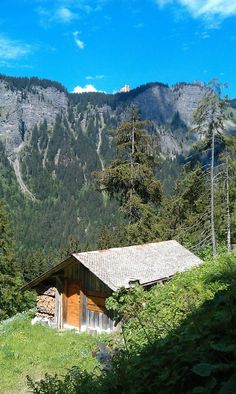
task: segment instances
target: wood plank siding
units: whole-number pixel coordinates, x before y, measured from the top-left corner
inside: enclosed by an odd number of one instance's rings
[[[79,282],[74,280],[72,281],[67,279],[66,284],[66,315],[66,322],[67,324],[77,328],[80,328],[81,316],[81,304],[80,306],[81,298],[80,294],[81,288]]]
[[[112,294],[112,290],[107,286],[84,266],[72,257],[68,265],[62,270],[57,278],[57,289],[58,293],[56,297],[55,314],[55,322],[58,328],[69,326],[79,329],[82,331],[96,331],[113,330],[113,322],[105,307],[105,300]]]

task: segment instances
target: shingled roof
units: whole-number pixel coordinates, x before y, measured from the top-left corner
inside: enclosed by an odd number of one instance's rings
[[[108,249],[97,251],[78,253],[72,255],[79,261],[108,286],[113,290],[123,287],[130,287],[129,281],[133,280],[138,280],[140,284],[145,285],[156,282],[174,275],[175,273],[180,272],[202,263],[200,259],[174,240],[162,242]]]
[[[130,287],[130,281],[138,280],[140,284],[145,286],[169,278],[178,272],[182,272],[202,263],[200,259],[173,239],[169,241],[124,247],[114,248],[87,252],[75,253],[72,255],[75,259],[86,267],[112,290],[116,290],[121,287]],[[21,289],[24,290],[34,287],[72,262],[70,257],[26,285]]]

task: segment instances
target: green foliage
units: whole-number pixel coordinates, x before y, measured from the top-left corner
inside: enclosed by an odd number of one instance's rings
[[[149,292],[143,292],[136,288],[132,289],[132,294],[123,295],[123,303],[121,303],[119,294],[109,302],[112,309],[117,309],[124,322],[123,329],[128,353],[129,366],[126,370],[127,375],[122,377],[126,383],[125,392],[133,392],[142,393],[147,386],[148,392],[173,393],[216,393],[228,386],[228,381],[232,382],[235,371],[235,350],[234,341],[236,317],[235,267],[236,255],[224,255],[217,260],[211,261],[186,273],[177,275],[174,279],[162,286],[158,286]],[[117,370],[121,372],[119,365]]]
[[[158,236],[158,228],[156,224],[156,218],[162,194],[162,188],[160,182],[155,179],[153,172],[153,157],[151,144],[153,139],[145,133],[143,129],[146,123],[139,120],[136,108],[131,106],[130,120],[122,122],[120,126],[116,129],[117,160],[113,161],[105,170],[95,173],[98,184],[102,191],[106,191],[111,198],[115,197],[119,202],[121,210],[128,222],[124,235],[127,243],[141,243],[156,239]]]
[[[29,293],[22,295],[18,290],[23,283],[16,260],[15,245],[13,241],[12,233],[10,225],[10,220],[7,211],[7,209],[2,200],[0,202],[0,321],[13,315],[17,312],[26,309],[31,306],[34,299]]]
[[[34,382],[29,376],[27,378],[28,382],[28,386],[32,391],[32,393],[39,394],[73,394],[78,393],[91,394],[95,394],[99,392],[99,382],[97,382],[96,378],[92,376],[86,371],[79,371],[77,367],[72,367],[69,371],[63,378],[58,377],[58,375],[52,376],[46,373],[44,378],[38,382]]]
[[[190,155],[190,159],[181,169],[180,177],[177,180],[172,195],[164,195],[161,206],[160,215],[160,232],[162,239],[176,239],[197,253],[202,253],[201,249],[211,245],[211,229],[210,188],[210,173],[209,169],[210,153],[209,149],[201,151],[199,144]],[[216,165],[214,169],[214,210],[215,228],[218,254],[221,250],[221,246],[226,245],[227,212],[226,193],[226,159],[228,156],[229,168],[229,208],[231,223],[231,243],[234,243],[235,237],[235,222],[236,208],[235,204],[236,198],[235,190],[236,184],[235,172],[236,166],[236,157],[235,138],[234,136],[224,138],[224,143],[216,143],[215,158]]]
[[[201,244],[202,241],[206,241],[206,234],[208,237],[209,223],[209,200],[208,189],[204,172],[198,164],[194,170],[186,171],[182,179],[178,180],[175,187],[174,195],[170,197],[166,196],[163,200],[161,208],[161,231],[163,239],[176,239],[187,245],[194,245]]]
[[[36,77],[26,78],[28,77],[11,77],[1,74],[0,75],[0,79],[8,83],[10,89],[15,90],[24,90],[33,91],[34,88],[40,86],[40,87],[45,89],[49,87],[53,87],[61,92],[67,93],[67,91],[64,86],[59,83],[58,82],[45,79],[40,79]]]

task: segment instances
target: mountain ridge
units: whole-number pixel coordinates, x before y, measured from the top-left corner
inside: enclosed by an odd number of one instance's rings
[[[2,149],[11,167],[6,167],[6,160],[2,157],[2,170],[6,174],[7,182],[0,179],[0,196],[8,197],[16,225],[16,230],[19,241],[32,248],[35,243],[41,247],[49,247],[51,241],[56,248],[67,243],[70,236],[93,245],[103,225],[121,220],[116,203],[108,201],[94,188],[92,173],[103,168],[113,160],[115,155],[114,131],[121,121],[128,118],[130,105],[135,104],[138,108],[142,120],[148,120],[147,127],[148,133],[157,136],[159,141],[156,152],[160,165],[155,174],[163,180],[164,188],[169,189],[178,175],[180,158],[187,154],[198,138],[191,130],[192,115],[203,95],[206,87],[198,84],[180,83],[171,87],[161,83],[148,83],[126,93],[109,94],[97,93],[72,94],[67,92],[62,85],[52,81],[33,79],[20,79],[8,77],[0,78],[0,139],[2,143]],[[231,124],[236,125],[235,109],[232,108]],[[13,182],[15,185],[13,194],[9,193]],[[17,195],[17,186],[21,193]],[[64,228],[61,233],[58,228]]]

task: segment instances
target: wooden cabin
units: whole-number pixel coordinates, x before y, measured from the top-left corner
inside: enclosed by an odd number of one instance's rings
[[[200,264],[201,260],[185,248],[175,241],[161,242],[80,253],[75,253],[54,267],[26,285],[22,290],[34,289],[37,293],[37,312],[36,319],[46,321],[51,325],[60,329],[65,328],[72,328],[82,331],[98,332],[105,331],[111,332],[114,328],[113,319],[105,307],[105,301],[113,292],[122,287],[129,288],[136,281],[146,288],[165,281],[175,274]]]

